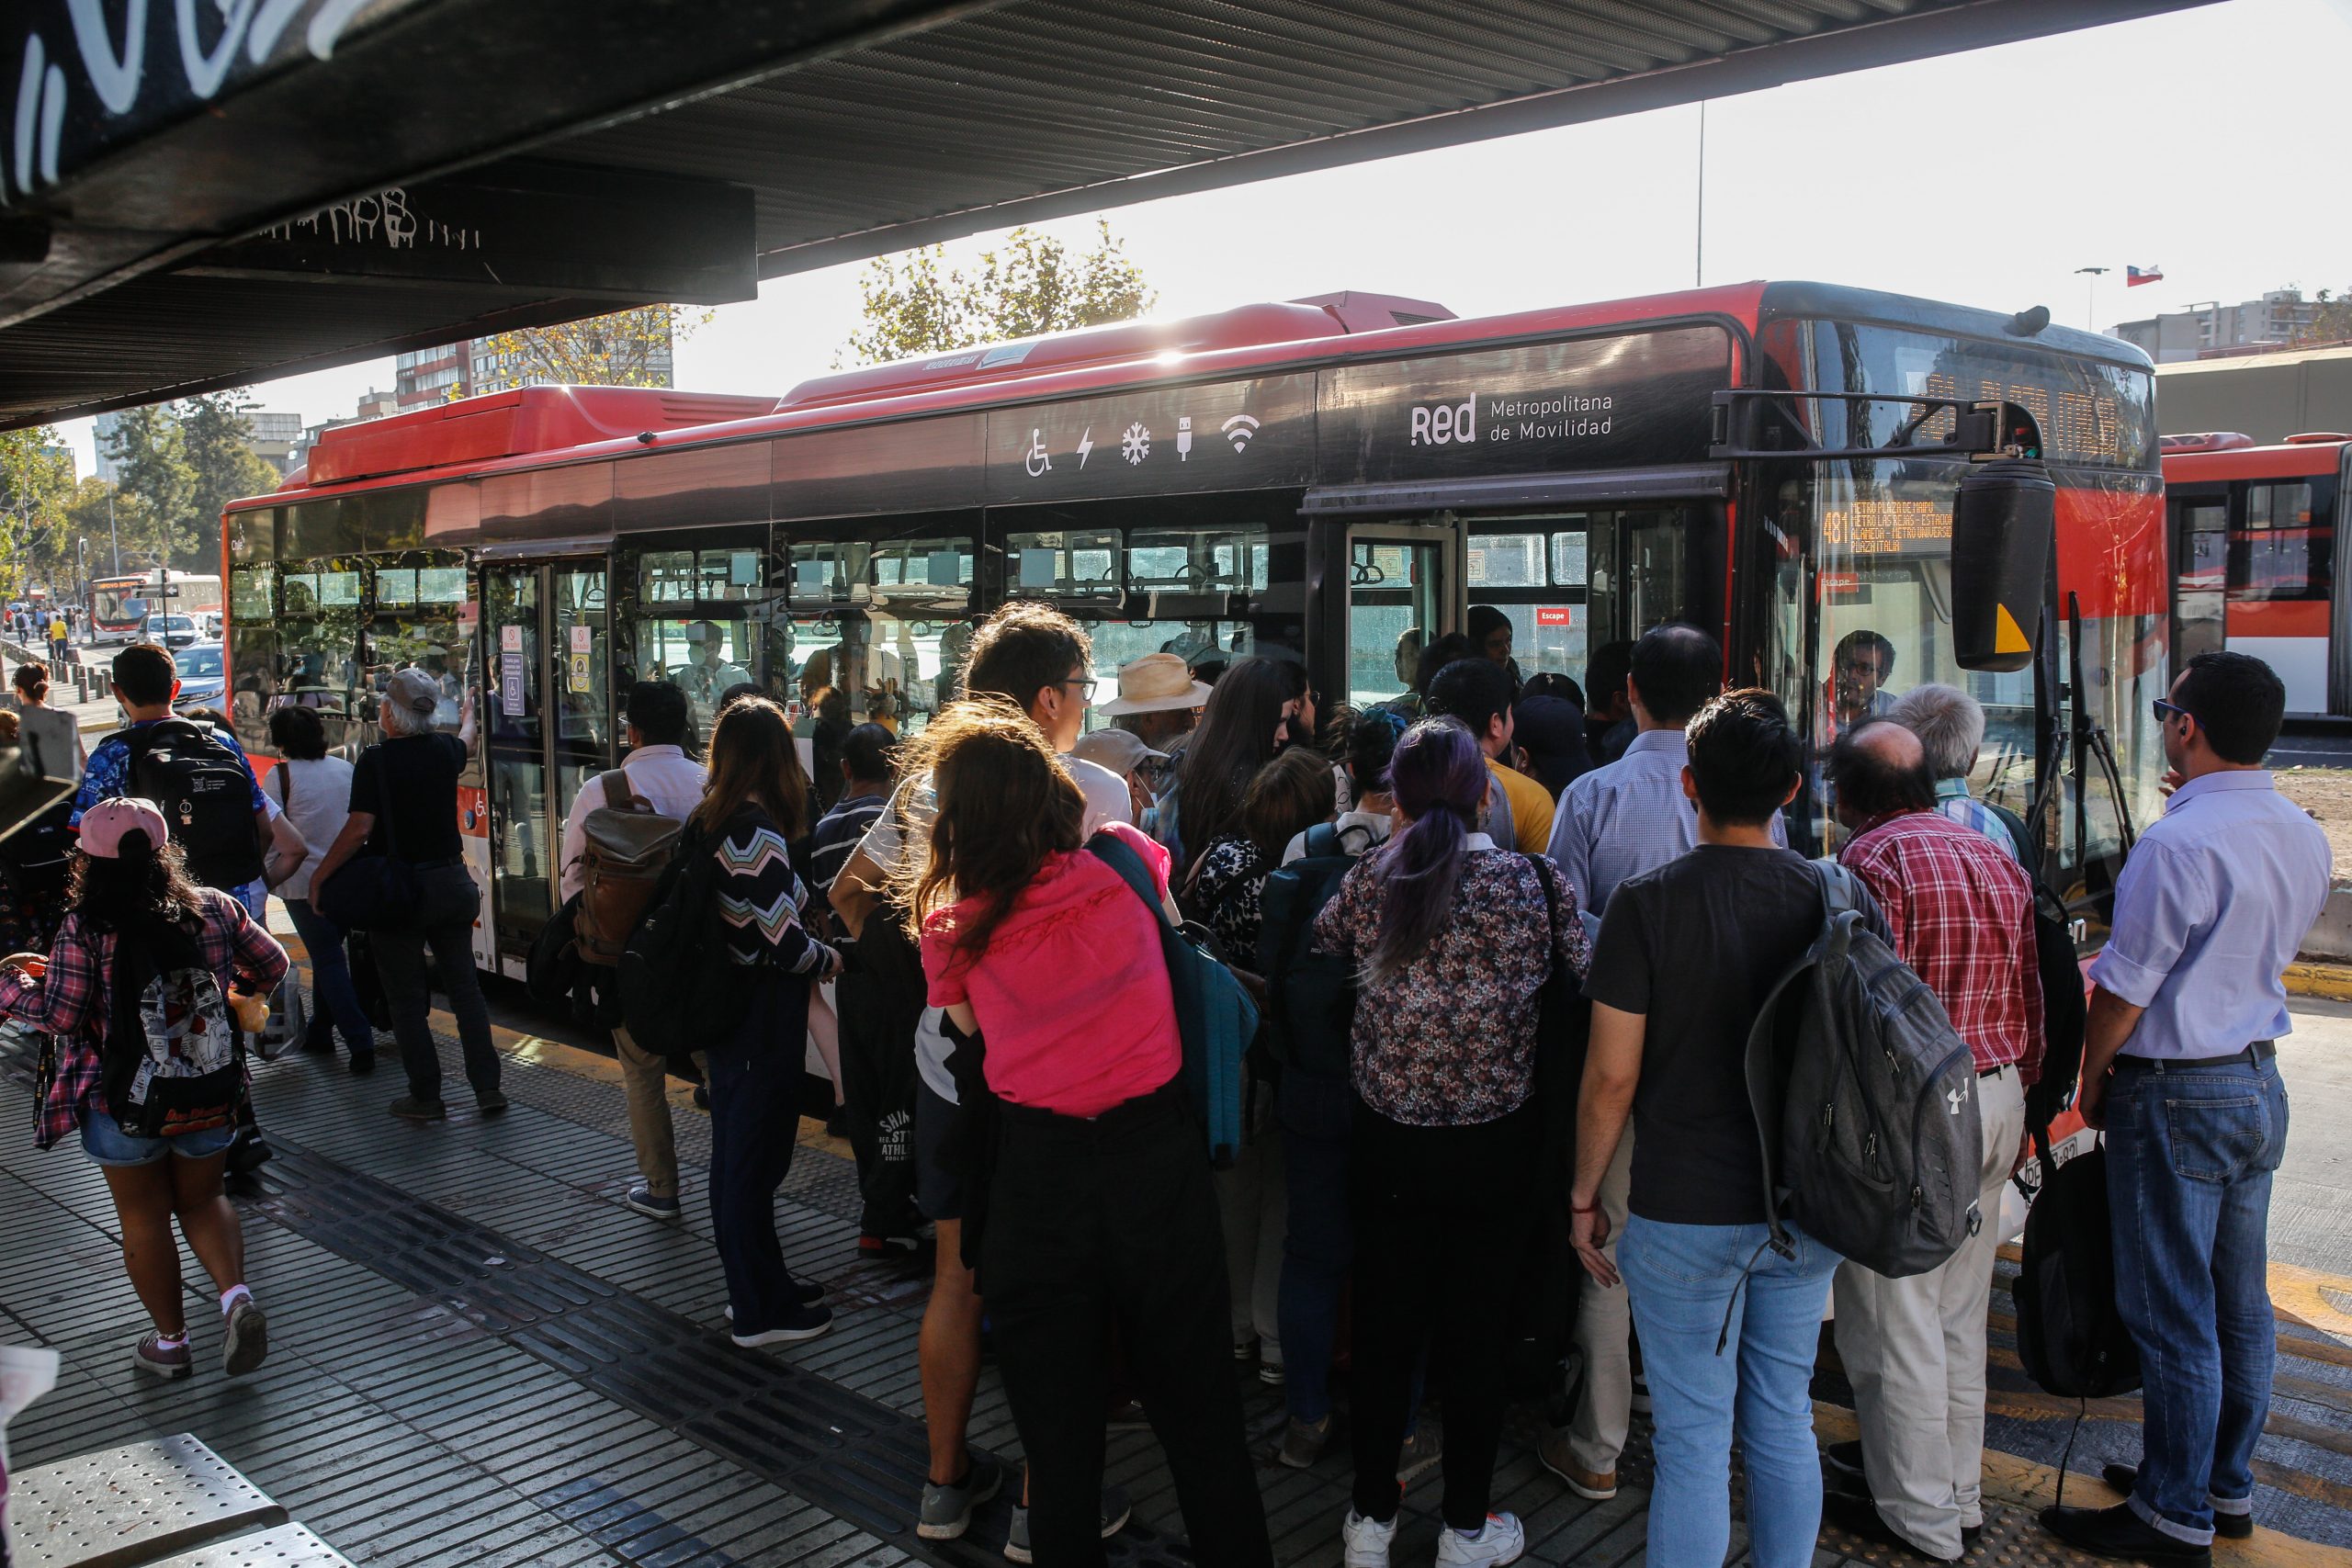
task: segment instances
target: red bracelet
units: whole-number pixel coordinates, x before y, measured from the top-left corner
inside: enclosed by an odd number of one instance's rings
[[[1589,1205],[1577,1205],[1571,1197],[1571,1208],[1572,1213],[1580,1214],[1599,1213],[1602,1207],[1598,1201]]]

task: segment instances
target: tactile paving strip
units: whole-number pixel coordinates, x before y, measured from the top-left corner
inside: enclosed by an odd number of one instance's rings
[[[272,1134],[277,1156],[264,1170],[266,1195],[253,1209],[307,1239],[431,1300],[621,1405],[925,1561],[972,1568],[1000,1562],[1008,1505],[998,1502],[956,1542],[921,1541],[910,1526],[928,1465],[922,1424],[823,1378],[757,1351],[745,1351],[695,1322],[483,1226]],[[1191,1568],[1181,1546],[1137,1524],[1112,1541],[1112,1562],[1123,1568]]]
[[[134,1443],[37,1467],[10,1478],[10,1547],[20,1568],[109,1568],[153,1562],[157,1556],[286,1522],[286,1512],[194,1436],[183,1435]]]

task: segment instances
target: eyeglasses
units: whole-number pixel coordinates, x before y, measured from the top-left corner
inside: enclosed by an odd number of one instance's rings
[[[2184,707],[2164,699],[2155,699],[2152,705],[2154,716],[2160,725],[2166,723],[2174,716],[2188,718],[2194,722],[2196,716]]]
[[[1081,677],[1064,681],[1061,684],[1066,687],[1077,689],[1082,702],[1091,703],[1097,684],[1096,679],[1090,677]]]

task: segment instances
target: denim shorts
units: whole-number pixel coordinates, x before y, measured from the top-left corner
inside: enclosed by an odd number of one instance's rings
[[[84,1154],[94,1163],[103,1167],[134,1167],[157,1163],[170,1154],[190,1161],[210,1158],[223,1154],[234,1140],[237,1130],[233,1121],[218,1127],[168,1137],[141,1137],[126,1134],[110,1115],[92,1105],[83,1110],[80,1119]]]

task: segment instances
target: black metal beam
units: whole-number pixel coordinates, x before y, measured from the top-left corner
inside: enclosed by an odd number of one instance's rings
[[[277,223],[792,68],[808,60],[986,9],[1000,0],[13,0],[0,15],[0,216],[50,220],[55,231],[41,259],[27,263],[0,251],[0,329]]]

